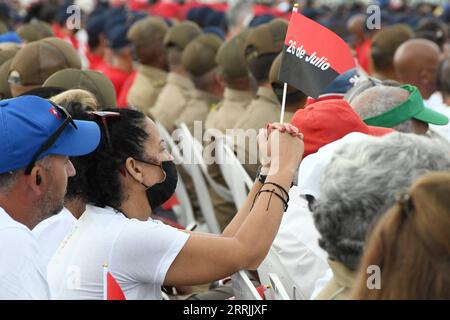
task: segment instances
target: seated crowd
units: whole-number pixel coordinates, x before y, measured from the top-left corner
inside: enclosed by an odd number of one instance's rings
[[[249,1],[198,3],[123,1],[37,1],[24,5],[7,1],[0,4],[0,299],[78,299],[101,300],[108,296],[103,276],[107,269],[127,299],[231,299],[238,297],[232,276],[244,270],[262,299],[277,299],[269,284],[274,274],[291,300],[379,299],[450,299],[450,204],[446,199],[450,190],[450,7],[422,3],[412,6],[381,5],[381,28],[367,28],[366,5],[301,3],[298,11],[340,35],[352,48],[358,67],[338,76],[314,99],[289,84],[285,93],[279,77],[291,9],[290,1],[273,1],[272,6]],[[219,150],[230,151],[236,161],[228,172],[220,161]],[[79,25],[75,25],[71,5],[80,7]],[[251,181],[237,196],[235,182]],[[202,154],[201,164],[187,155],[193,150]],[[191,213],[196,225],[185,222]]]

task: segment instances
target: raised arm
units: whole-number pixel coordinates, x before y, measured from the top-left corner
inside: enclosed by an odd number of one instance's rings
[[[284,210],[284,202],[271,192],[261,192],[256,200],[253,207],[247,212],[241,210],[236,221],[233,220],[232,230],[227,232],[235,234],[231,236],[224,235],[216,237],[192,234],[182,250],[172,264],[167,273],[164,285],[192,285],[206,283],[226,277],[241,269],[256,268],[265,257],[276,235]],[[271,156],[270,169],[265,183],[274,183],[281,186],[286,192],[290,188],[293,177],[302,157],[303,151],[303,143],[299,134],[290,135],[297,130],[289,125],[276,125],[269,136],[269,152]],[[252,205],[254,199],[259,190],[275,190],[279,195],[283,195],[282,191],[270,184],[260,187],[256,182],[245,205],[249,210]]]

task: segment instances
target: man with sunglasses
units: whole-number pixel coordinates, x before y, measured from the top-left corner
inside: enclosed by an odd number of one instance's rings
[[[0,299],[49,299],[49,293],[46,277],[46,272],[36,240],[30,231],[41,221],[62,210],[68,177],[75,175],[75,169],[67,156],[78,156],[90,153],[98,146],[100,139],[100,131],[97,123],[85,121],[74,121],[65,109],[57,106],[44,99],[34,96],[22,96],[17,98],[0,101],[0,262]]]

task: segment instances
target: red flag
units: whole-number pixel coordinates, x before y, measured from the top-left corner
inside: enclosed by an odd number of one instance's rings
[[[283,53],[282,63],[279,76],[279,80],[295,87],[313,98],[317,98],[322,90],[328,86],[336,77],[356,67],[355,62],[350,47],[337,35],[333,32],[299,13],[294,9],[290,21],[285,41],[285,45]]]
[[[103,269],[104,275],[104,283],[103,287],[104,293],[104,300],[126,300],[126,298],[121,288],[114,277],[112,275],[108,270],[108,266],[104,265]]]

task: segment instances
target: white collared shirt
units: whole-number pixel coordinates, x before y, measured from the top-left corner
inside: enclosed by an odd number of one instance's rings
[[[37,241],[29,229],[24,225],[14,220],[0,207],[0,300],[46,300],[50,298],[44,263],[41,256]]]

